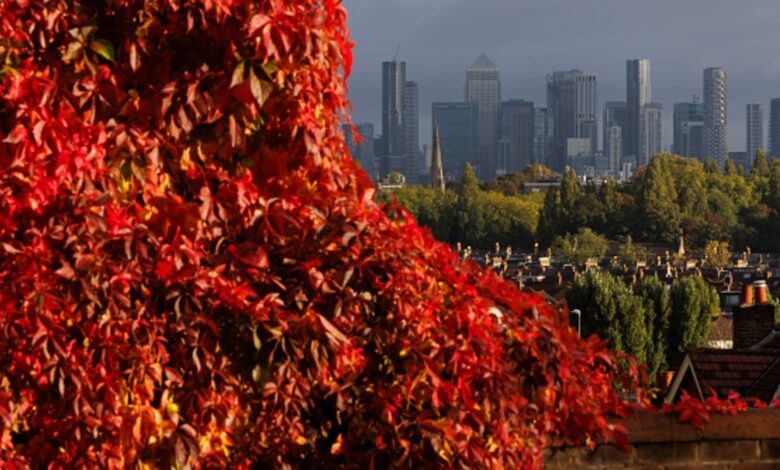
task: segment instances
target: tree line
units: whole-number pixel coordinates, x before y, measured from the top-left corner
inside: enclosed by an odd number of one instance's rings
[[[578,308],[581,312],[583,338],[595,334],[607,341],[611,348],[629,353],[641,363],[646,363],[651,379],[655,377],[656,372],[678,368],[688,349],[706,346],[712,323],[719,313],[719,299],[717,293],[699,276],[689,276],[674,280],[669,286],[654,276],[648,276],[632,287],[607,272],[591,270],[574,279],[571,290],[566,294],[570,311]]]
[[[585,229],[611,240],[621,240],[631,243],[675,243],[683,234],[689,247],[702,249],[711,241],[722,242],[739,251],[749,247],[755,252],[780,252],[780,238],[773,236],[780,228],[780,159],[768,162],[763,152],[759,151],[750,172],[728,160],[723,170],[712,160],[701,161],[665,153],[654,157],[646,168],[640,168],[630,181],[621,184],[609,179],[598,187],[594,184],[581,185],[573,170],[565,170],[559,186],[542,194],[524,194],[523,185],[553,174],[547,168],[535,165],[518,174],[503,176],[480,186],[472,169],[467,168],[462,179],[442,193],[427,188],[411,186],[398,190],[395,194],[399,202],[410,210],[422,225],[429,227],[438,239],[452,243],[459,242],[479,248],[492,248],[496,242],[528,249],[536,243],[545,248]]]

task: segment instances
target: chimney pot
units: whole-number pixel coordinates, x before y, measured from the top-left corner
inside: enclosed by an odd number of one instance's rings
[[[766,281],[762,280],[754,281],[754,286],[756,298],[756,304],[766,304],[768,301],[768,290]]]
[[[743,293],[742,304],[748,306],[753,305],[754,301],[754,288],[752,284],[748,283],[743,285]]]

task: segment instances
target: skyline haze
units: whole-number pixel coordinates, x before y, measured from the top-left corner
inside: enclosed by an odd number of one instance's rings
[[[780,3],[763,0],[740,4],[722,0],[701,0],[682,2],[671,0],[644,2],[637,0],[549,0],[543,3],[511,0],[476,2],[465,0],[394,1],[364,0],[345,0],[355,47],[355,65],[349,82],[354,121],[368,121],[377,124],[381,121],[381,62],[392,59],[397,43],[402,44],[397,59],[407,62],[407,79],[418,82],[420,94],[420,126],[421,144],[430,143],[431,102],[461,100],[467,69],[483,51],[495,62],[501,73],[502,99],[521,99],[533,101],[537,107],[545,105],[545,75],[556,70],[580,69],[599,78],[599,115],[607,101],[625,100],[626,91],[625,60],[647,57],[652,63],[651,74],[653,101],[664,103],[663,148],[670,149],[672,142],[672,111],[674,103],[689,101],[692,95],[702,96],[702,71],[709,67],[724,67],[729,73],[729,151],[745,151],[745,104],[762,103],[767,110],[771,98],[780,97],[780,63],[771,63],[772,46],[780,36],[775,19],[780,12]]]

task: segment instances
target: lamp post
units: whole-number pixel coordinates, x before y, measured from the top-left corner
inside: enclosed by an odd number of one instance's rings
[[[573,314],[577,316],[577,328],[578,336],[581,337],[581,311],[578,309],[573,309],[575,310],[571,310],[571,314]]]

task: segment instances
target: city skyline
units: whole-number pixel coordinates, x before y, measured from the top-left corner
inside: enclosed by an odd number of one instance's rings
[[[780,33],[773,31],[772,12],[780,13],[780,4],[754,1],[734,12],[733,3],[716,0],[704,2],[676,2],[661,0],[648,5],[643,2],[607,0],[598,3],[555,0],[542,4],[497,0],[485,5],[456,0],[438,0],[424,3],[402,0],[384,3],[373,0],[346,0],[356,46],[354,71],[349,83],[355,121],[378,122],[379,87],[377,63],[391,59],[397,44],[401,44],[398,60],[404,60],[420,87],[421,144],[430,144],[431,102],[457,101],[461,95],[465,71],[479,53],[486,52],[501,71],[502,99],[523,99],[543,106],[545,102],[545,75],[557,70],[581,69],[599,77],[599,115],[607,101],[625,101],[625,61],[634,58],[649,58],[652,64],[652,99],[663,104],[663,150],[672,149],[672,111],[674,103],[691,101],[693,95],[702,96],[702,70],[711,67],[724,67],[729,73],[728,145],[730,151],[744,151],[746,146],[745,104],[762,103],[766,122],[771,99],[780,96],[780,65],[767,61],[768,49]],[[631,41],[615,41],[623,32],[633,34]],[[556,31],[543,34],[549,24],[556,24]],[[739,34],[747,28],[752,31],[750,35]],[[565,5],[568,14],[559,14]],[[696,29],[690,25],[695,17]],[[483,21],[487,16],[495,21]]]

